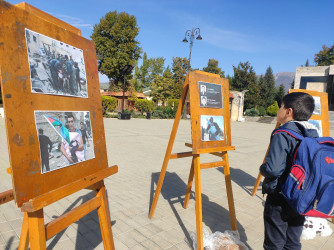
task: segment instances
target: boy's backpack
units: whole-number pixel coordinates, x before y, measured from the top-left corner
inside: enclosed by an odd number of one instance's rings
[[[330,137],[323,137],[315,138],[305,137],[289,129],[278,129],[275,133],[280,132],[284,132],[301,141],[297,147],[294,154],[291,168],[285,182],[282,185],[281,192],[288,204],[300,214],[313,217],[318,217],[327,218],[334,217],[334,139]]]

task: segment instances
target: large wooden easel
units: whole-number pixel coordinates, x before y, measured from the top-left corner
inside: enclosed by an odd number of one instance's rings
[[[322,136],[330,136],[329,125],[328,103],[328,95],[327,93],[310,90],[298,89],[291,89],[290,88],[289,93],[296,92],[304,92],[309,94],[314,97],[319,97],[320,99],[320,115],[318,114],[313,114],[310,119],[311,120],[316,120],[321,121],[322,127]],[[257,178],[252,192],[252,196],[255,196],[256,193],[261,181],[262,177],[261,173],[259,173]],[[268,153],[270,145],[268,145],[268,148],[264,158],[263,163],[265,163],[265,159]],[[278,128],[281,124],[277,123],[275,128]]]
[[[227,79],[223,79],[216,75],[199,71],[193,71],[187,75],[178,107],[170,137],[159,178],[149,214],[149,218],[153,218],[164,179],[168,163],[170,159],[175,159],[187,157],[192,157],[192,161],[183,207],[187,208],[190,196],[193,179],[195,176],[195,195],[196,217],[197,249],[203,249],[202,207],[201,192],[201,183],[200,170],[215,167],[223,167],[224,171],[231,225],[232,230],[237,230],[237,224],[235,212],[230,172],[227,151],[236,149],[231,144],[230,120],[229,101],[229,87]],[[172,150],[187,94],[190,90],[189,100],[190,99],[192,139],[192,144],[185,143],[185,145],[192,148],[192,151],[172,154]],[[224,139],[219,141],[202,141],[201,132],[201,115],[218,116],[223,116],[224,120]],[[212,108],[200,107],[199,82],[209,83],[221,86],[222,104],[222,108]],[[223,159],[217,162],[203,163],[200,162],[200,156],[205,153],[209,153],[220,157]]]
[[[14,199],[16,204],[24,214],[20,240],[19,249],[27,249],[29,245],[31,249],[46,249],[46,240],[50,238],[95,209],[98,213],[104,249],[114,249],[109,210],[104,183],[104,179],[118,172],[118,166],[108,167],[100,94],[95,47],[93,42],[81,37],[80,30],[36,8],[25,3],[21,3],[15,6],[0,0],[0,42],[0,79],[4,103],[5,117],[13,190],[9,190],[0,194],[0,205]],[[25,34],[25,28],[51,38],[82,49],[85,62],[85,69],[87,77],[87,86],[88,98],[79,98],[31,93],[30,75]],[[89,111],[92,117],[91,124],[94,141],[94,148],[95,158],[47,173],[41,174],[41,165],[40,152],[34,114],[34,110]],[[45,225],[43,208],[67,196],[86,188],[92,190],[96,194],[93,198]]]

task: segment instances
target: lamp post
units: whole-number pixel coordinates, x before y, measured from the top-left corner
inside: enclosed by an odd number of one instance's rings
[[[119,116],[119,119],[130,119],[130,114],[125,114],[124,111],[124,107],[125,91],[125,86],[126,76],[130,74],[133,68],[133,66],[131,65],[126,65],[121,71],[122,76],[123,74],[123,90],[122,107],[122,112]]]
[[[191,67],[190,60],[191,62],[191,56],[193,44],[195,38],[196,36],[196,40],[202,40],[202,38],[200,34],[200,29],[198,28],[192,28],[192,30],[187,30],[185,33],[185,39],[184,37],[183,42],[188,43],[189,41],[190,46],[189,61],[189,65],[188,72]]]
[[[191,66],[191,56],[193,44],[195,38],[196,36],[196,40],[202,40],[202,38],[200,34],[200,29],[198,28],[192,28],[192,30],[187,30],[185,33],[185,37],[183,40],[184,43],[188,43],[188,41],[190,45],[189,60],[189,66],[187,70],[187,72],[190,70]],[[187,104],[187,100],[188,98],[186,96],[186,102],[185,100],[186,106],[186,107],[184,110],[182,117],[184,119],[186,119],[187,115],[187,111],[188,107]]]

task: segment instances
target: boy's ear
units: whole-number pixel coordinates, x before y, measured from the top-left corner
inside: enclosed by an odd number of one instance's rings
[[[293,109],[292,108],[288,108],[287,110],[286,108],[286,115],[289,117],[293,118]]]

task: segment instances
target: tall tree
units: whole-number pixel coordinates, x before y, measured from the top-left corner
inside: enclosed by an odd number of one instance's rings
[[[267,96],[266,95],[266,86],[263,75],[262,74],[259,78],[258,83],[259,87],[259,90],[260,94],[259,92],[260,97],[258,103],[259,106],[261,106],[266,109],[267,108],[266,104],[266,100]]]
[[[277,93],[276,91],[275,99],[280,107],[280,105],[281,105],[283,97],[285,96],[286,92],[285,88],[283,84],[281,84],[278,88]]]
[[[269,66],[266,71],[266,72],[264,76],[264,83],[265,85],[263,90],[260,91],[264,91],[264,96],[266,96],[266,107],[268,107],[274,103],[275,97],[275,81],[274,77],[273,72],[270,66]]]
[[[219,74],[222,78],[225,78],[224,71],[223,72],[219,66],[218,68],[218,60],[213,59],[209,59],[207,67],[205,67],[204,66],[203,71],[215,74]]]
[[[143,58],[143,62],[141,66],[139,68],[137,72],[137,78],[140,79],[141,84],[143,88],[151,86],[152,82],[155,78],[158,75],[162,76],[164,69],[164,64],[165,60],[163,57],[153,58],[147,58],[147,55],[145,51]]]
[[[98,68],[101,73],[107,75],[111,83],[110,89],[118,88],[122,85],[118,82],[123,79],[122,70],[126,65],[135,65],[136,60],[140,57],[141,49],[136,38],[139,32],[135,16],[129,14],[124,12],[118,13],[114,11],[112,12],[108,12],[105,16],[101,18],[99,24],[94,25],[93,33],[91,37],[94,42],[95,42],[98,62]]]
[[[309,67],[309,60],[307,58],[305,65],[305,67]]]
[[[163,74],[163,76],[157,75],[153,81],[151,87],[151,92],[150,96],[151,96],[154,102],[161,101],[165,102],[166,101],[171,98],[174,98],[174,91],[175,82],[173,78],[172,72],[170,70],[168,66],[167,68]]]
[[[241,61],[238,65],[238,67],[235,67],[233,64],[234,75],[231,88],[239,91],[246,90],[249,88],[249,84],[253,81],[257,82],[256,81],[256,76],[254,71],[253,68],[248,61],[243,63]]]
[[[315,54],[314,60],[318,67],[319,66],[327,66],[333,64],[334,64],[334,43],[332,46],[328,48],[325,44],[324,46],[323,44],[321,52],[320,50],[319,53]]]
[[[175,84],[173,92],[174,97],[177,99],[181,96],[184,83],[187,72],[190,66],[189,61],[187,58],[175,57],[173,57],[172,70],[173,74],[173,78],[175,82]]]

